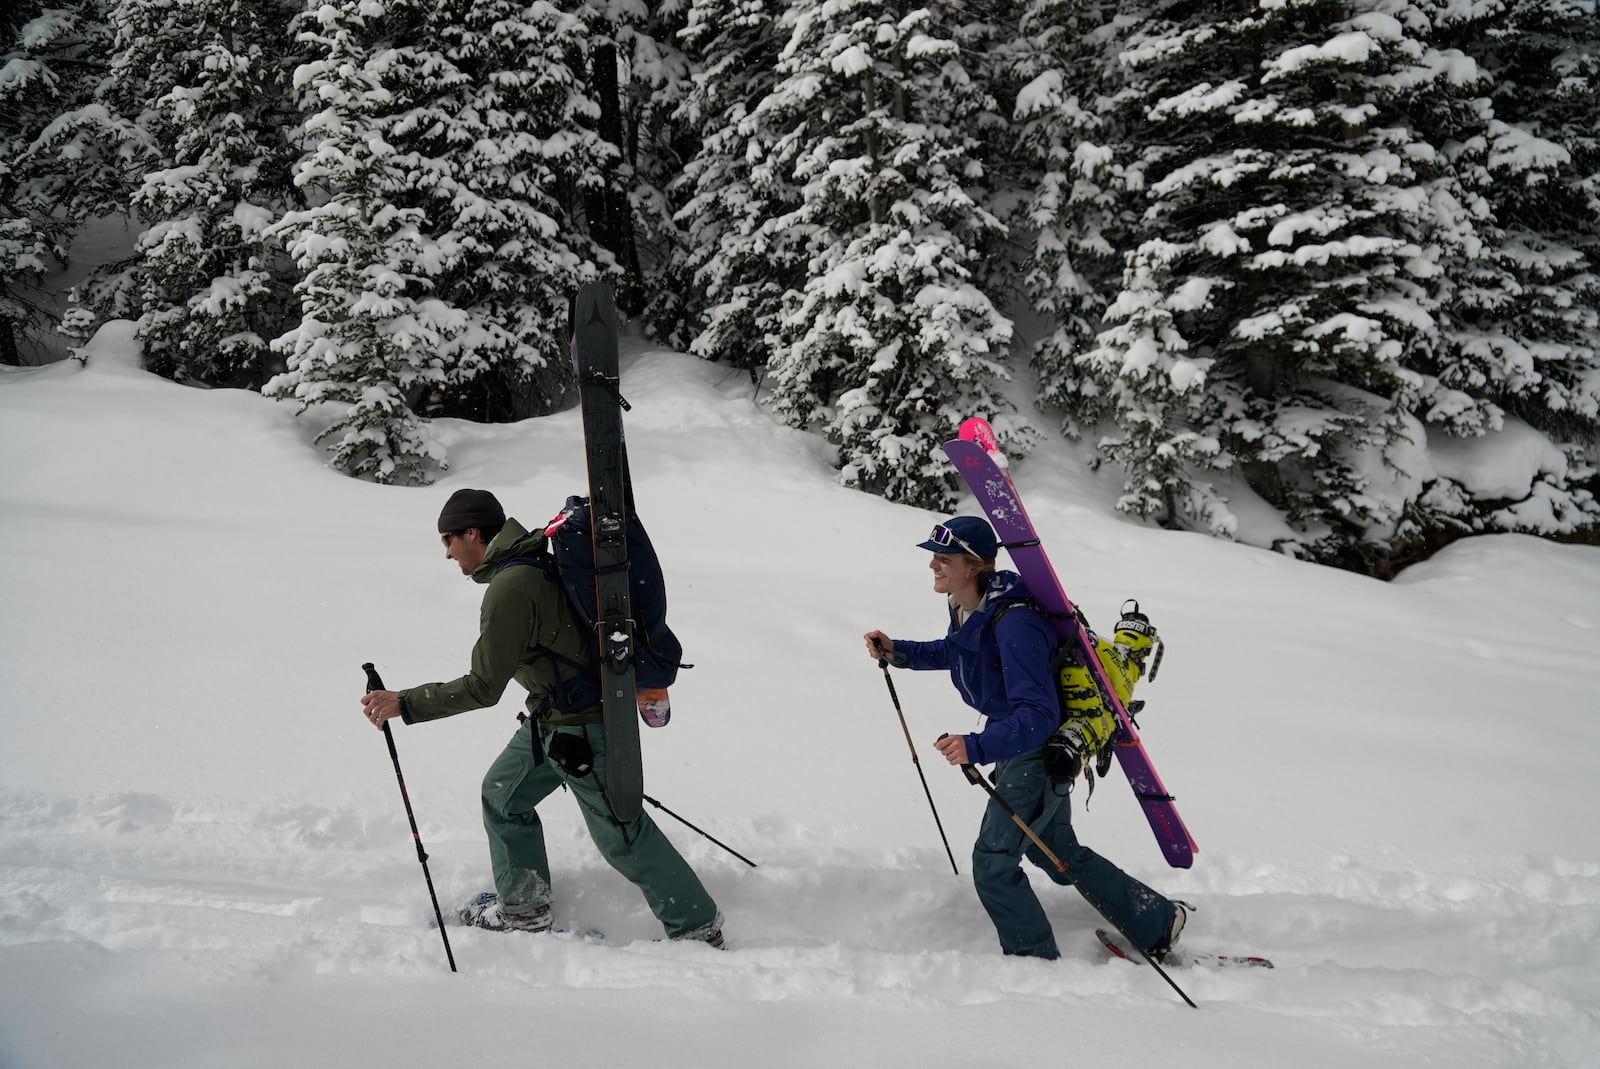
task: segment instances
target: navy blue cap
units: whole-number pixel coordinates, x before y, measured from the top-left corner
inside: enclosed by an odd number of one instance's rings
[[[966,554],[988,560],[994,559],[997,555],[999,547],[997,536],[988,522],[981,517],[969,516],[955,516],[934,527],[928,540],[918,544],[918,548],[937,553]]]

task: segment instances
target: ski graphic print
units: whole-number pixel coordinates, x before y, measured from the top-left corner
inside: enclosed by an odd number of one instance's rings
[[[1085,624],[1061,584],[1007,470],[991,427],[985,420],[974,418],[963,422],[959,439],[945,443],[944,449],[995,528],[1030,593],[1064,641],[1076,642],[1120,728],[1114,739],[1114,753],[1142,809],[1167,862],[1173,867],[1190,868],[1197,847],[1177,811],[1173,796],[1166,789],[1147,754],[1132,721],[1104,673]]]
[[[611,292],[603,283],[588,283],[579,290],[572,309],[572,344],[580,390],[592,520],[597,620],[596,649],[599,662],[605,741],[605,796],[617,821],[627,824],[642,814],[643,786],[634,665],[634,625],[631,617],[627,535],[628,514],[627,467],[621,413],[623,405],[618,376],[618,323]]]

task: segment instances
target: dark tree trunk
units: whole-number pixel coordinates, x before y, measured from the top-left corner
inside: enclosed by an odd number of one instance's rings
[[[0,318],[0,365],[22,366],[23,362],[18,345],[13,323],[7,319]]]

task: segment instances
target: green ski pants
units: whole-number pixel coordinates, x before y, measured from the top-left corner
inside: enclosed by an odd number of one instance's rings
[[[542,825],[535,806],[563,784],[572,790],[593,841],[609,864],[638,887],[669,938],[698,937],[719,923],[716,905],[692,869],[647,813],[627,824],[618,824],[604,795],[605,745],[601,725],[573,726],[540,730],[541,747],[537,764],[532,734],[536,722],[525,720],[484,776],[482,787],[483,818],[488,838],[494,883],[503,910],[524,913],[551,901],[550,871]],[[583,735],[594,750],[593,772],[581,777],[569,777],[547,756],[549,743],[556,733]]]

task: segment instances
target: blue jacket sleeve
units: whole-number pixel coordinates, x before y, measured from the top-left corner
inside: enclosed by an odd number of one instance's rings
[[[891,663],[898,667],[908,668],[914,670],[947,670],[950,666],[948,646],[944,639],[920,641],[893,639],[893,653],[891,657]]]
[[[1005,693],[1012,710],[1010,717],[989,719],[981,732],[966,736],[969,760],[973,763],[986,764],[1015,757],[1040,747],[1060,725],[1060,706],[1056,689],[1050,677],[1050,665],[1057,643],[1049,625],[1035,613],[1019,611],[1005,614],[995,625],[995,637],[999,647]]]

